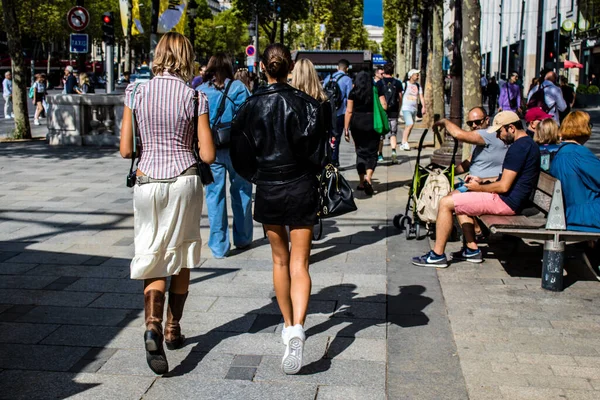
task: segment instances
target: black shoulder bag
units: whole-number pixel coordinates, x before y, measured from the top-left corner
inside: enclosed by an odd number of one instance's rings
[[[217,112],[216,119],[215,123],[211,129],[214,143],[217,149],[220,149],[229,147],[231,139],[231,121],[225,122],[221,122],[222,117],[225,109],[225,104],[229,90],[234,80],[230,80],[226,86],[220,103]]]
[[[205,186],[214,183],[214,178],[211,171],[210,167],[207,163],[203,162],[200,156],[198,144],[198,139],[197,135],[198,129],[198,122],[199,100],[198,93],[199,92],[195,91],[194,100],[194,114],[193,119],[194,123],[193,144],[193,149],[194,155],[196,159],[198,172],[201,182]]]

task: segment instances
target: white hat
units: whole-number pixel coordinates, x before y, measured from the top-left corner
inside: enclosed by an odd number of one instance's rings
[[[410,79],[413,75],[418,74],[420,74],[420,70],[415,69],[411,69],[408,73],[408,78]]]
[[[66,70],[70,73],[73,73],[74,70],[72,66],[71,65],[67,65],[69,66],[66,66]]]

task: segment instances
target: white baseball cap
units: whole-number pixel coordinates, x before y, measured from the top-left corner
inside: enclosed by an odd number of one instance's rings
[[[413,75],[418,74],[420,74],[420,70],[415,69],[411,69],[408,73],[408,78],[410,79]]]
[[[65,68],[68,72],[73,73],[74,70],[72,66],[71,65],[67,65],[69,66],[65,66],[67,67]]]

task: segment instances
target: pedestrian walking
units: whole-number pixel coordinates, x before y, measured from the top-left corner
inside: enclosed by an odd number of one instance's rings
[[[64,83],[63,94],[76,94],[75,87],[76,89],[77,84],[77,80],[74,75],[73,72],[74,71],[73,67],[69,65],[69,66],[65,67],[64,74]]]
[[[510,75],[509,80],[501,87],[500,92],[498,108],[498,112],[507,111],[511,111],[516,112],[520,109],[521,105],[521,91],[519,86],[517,83],[519,77],[518,73],[514,72]]]
[[[355,144],[356,156],[356,167],[359,177],[359,184],[356,190],[364,190],[368,196],[372,196],[374,192],[372,185],[372,177],[377,164],[378,152],[378,148],[380,140],[379,134],[374,129],[374,100],[373,81],[367,72],[360,72],[355,79],[355,84],[349,96],[345,119],[344,134],[346,142],[350,142],[350,134]],[[379,100],[385,110],[387,107],[384,92],[378,89]]]
[[[408,80],[404,84],[404,91],[401,110],[405,124],[402,140],[400,148],[406,151],[410,151],[410,146],[408,140],[417,117],[419,107],[422,107],[422,115],[426,115],[426,108],[422,89],[418,82],[420,77],[420,70],[413,69],[408,72]]]
[[[481,90],[482,96],[482,104],[484,104],[486,102],[487,98],[487,88],[489,84],[488,80],[485,74],[481,74],[480,83]]]
[[[4,110],[4,118],[9,119],[14,118],[13,107],[13,99],[12,101],[13,89],[12,75],[11,71],[5,71],[5,77],[3,81],[3,88]]]
[[[335,110],[335,122],[333,128],[333,134],[331,140],[333,144],[332,158],[332,162],[335,166],[339,166],[339,150],[340,142],[344,127],[344,118],[346,111],[348,96],[352,88],[352,79],[347,75],[350,64],[347,60],[343,59],[338,62],[338,70],[333,74],[325,78],[323,86],[330,99],[331,103]]]
[[[567,106],[565,110],[560,112],[559,115],[561,123],[564,119],[571,111],[575,104],[576,98],[576,94],[574,88],[569,85],[567,77],[561,75],[560,80],[560,88],[562,92],[563,98]]]
[[[249,96],[249,92],[245,85],[239,80],[234,80],[232,60],[226,54],[220,53],[211,57],[204,73],[204,80],[197,90],[206,94],[209,103],[210,117],[210,124],[217,149],[215,162],[210,166],[214,179],[214,183],[206,187],[206,202],[210,227],[210,233],[208,245],[214,257],[220,259],[228,256],[231,248],[227,210],[226,189],[227,176],[229,178],[231,206],[233,214],[233,245],[239,249],[246,249],[251,245],[253,237],[252,206],[252,184],[237,173],[233,167],[229,151],[231,122],[236,112]]]
[[[488,114],[492,117],[496,112],[498,102],[498,98],[500,93],[500,89],[495,77],[491,77],[490,81],[489,81],[487,89],[488,103]]]
[[[39,119],[41,116],[45,116],[45,105],[47,92],[47,88],[46,75],[43,73],[36,75],[36,79],[33,86],[33,98],[32,103],[36,108],[34,116],[34,125],[40,125]]]
[[[135,254],[130,267],[131,279],[144,279],[145,332],[144,337],[147,363],[154,373],[163,374],[169,371],[163,340],[170,351],[182,347],[185,338],[181,333],[180,321],[188,294],[190,269],[200,266],[201,239],[200,230],[202,206],[202,188],[192,144],[197,140],[201,159],[210,164],[215,160],[215,150],[209,125],[208,100],[205,94],[194,90],[186,84],[192,79],[194,54],[190,41],[179,33],[169,32],[162,37],[156,48],[153,69],[154,78],[145,84],[131,83],[126,90],[119,152],[125,159],[141,154],[137,168],[134,201]],[[171,277],[167,309],[167,318],[164,331],[162,326],[167,276]],[[141,143],[134,147],[134,125]],[[193,130],[195,117],[199,128]]]
[[[287,374],[296,374],[301,370],[306,336],[304,328],[311,288],[309,264],[313,225],[317,222],[317,212],[319,205],[318,184],[316,174],[321,172],[325,159],[325,148],[328,137],[326,117],[322,112],[324,108],[317,100],[287,84],[287,77],[293,66],[290,51],[281,44],[271,44],[265,50],[262,57],[261,68],[266,74],[268,85],[260,88],[241,108],[234,121],[232,129],[231,156],[234,167],[239,174],[256,184],[254,219],[263,224],[271,246],[273,263],[273,280],[278,304],[283,316],[282,340],[286,347],[282,361],[282,371]],[[289,235],[285,227],[289,225]]]
[[[544,77],[544,81],[530,91],[527,104],[528,108],[533,107],[541,107],[546,112],[552,115],[553,119],[560,125],[560,113],[567,109],[567,104],[564,99],[561,88],[556,85],[557,79],[558,78],[555,72],[549,70]]]
[[[390,132],[384,136],[381,136],[378,153],[378,161],[383,161],[382,149],[383,147],[384,139],[389,140],[391,149],[392,150],[391,159],[392,164],[397,164],[397,156],[396,152],[397,142],[398,120],[400,107],[402,103],[402,95],[403,87],[402,83],[393,77],[394,68],[394,64],[388,62],[383,68],[383,72],[382,79],[377,82],[377,87],[380,93],[384,93],[385,98],[387,105],[386,111],[390,127]]]

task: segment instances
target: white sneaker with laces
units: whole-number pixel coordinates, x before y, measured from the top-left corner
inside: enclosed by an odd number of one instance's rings
[[[400,146],[402,150],[406,151],[410,151],[410,146],[408,142],[404,142],[406,143],[402,143],[401,146]]]
[[[289,327],[289,337],[283,359],[282,360],[282,369],[284,373],[290,375],[297,374],[300,370],[302,366],[303,349],[306,336],[302,325],[299,324]]]

